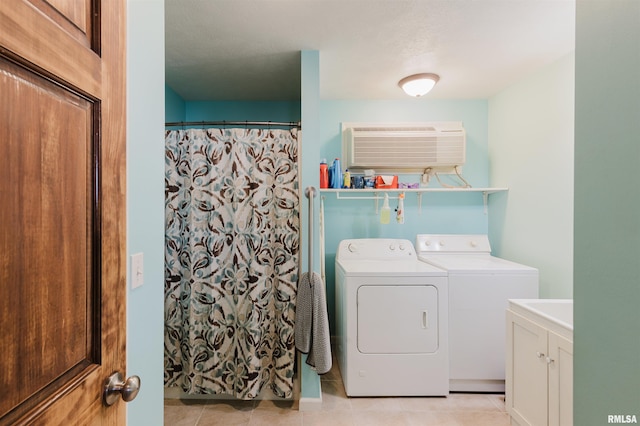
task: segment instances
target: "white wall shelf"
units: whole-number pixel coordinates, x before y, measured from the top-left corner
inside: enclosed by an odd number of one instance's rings
[[[426,193],[481,193],[483,197],[484,211],[487,215],[487,210],[488,196],[493,193],[504,192],[508,191],[508,188],[491,188],[487,187],[479,188],[469,187],[471,188],[405,188],[383,189],[368,188],[360,189],[320,189],[320,194],[335,193],[337,199],[348,200],[375,200],[376,212],[378,211],[378,201],[382,198],[382,194],[387,193],[416,193],[420,212],[421,214],[421,205],[422,195]],[[397,196],[388,198],[397,200]]]

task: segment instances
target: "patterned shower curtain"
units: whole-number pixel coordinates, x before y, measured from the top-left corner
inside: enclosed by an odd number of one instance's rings
[[[190,394],[229,394],[241,399],[253,399],[266,387],[281,397],[292,397],[294,366],[294,324],[299,252],[298,130],[258,129],[188,129],[166,132],[165,205],[165,386],[177,386]]]

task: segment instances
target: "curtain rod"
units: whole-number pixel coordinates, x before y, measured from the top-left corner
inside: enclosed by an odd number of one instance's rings
[[[166,122],[165,127],[186,126],[255,126],[263,126],[296,127],[301,129],[301,122],[285,122],[263,121],[194,121],[190,122]]]

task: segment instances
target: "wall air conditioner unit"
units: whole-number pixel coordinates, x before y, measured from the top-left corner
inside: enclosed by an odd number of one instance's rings
[[[364,123],[342,123],[343,138],[342,149],[343,167],[353,170],[373,169],[377,171],[416,172],[423,172],[427,169],[441,173],[456,173],[456,169],[465,163],[466,134],[461,122],[435,122],[429,123],[368,124]]]

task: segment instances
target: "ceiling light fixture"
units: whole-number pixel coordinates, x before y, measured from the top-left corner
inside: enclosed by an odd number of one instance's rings
[[[430,91],[439,80],[439,76],[431,73],[420,73],[422,74],[417,74],[406,77],[400,80],[398,84],[409,96],[419,97],[424,95]]]

